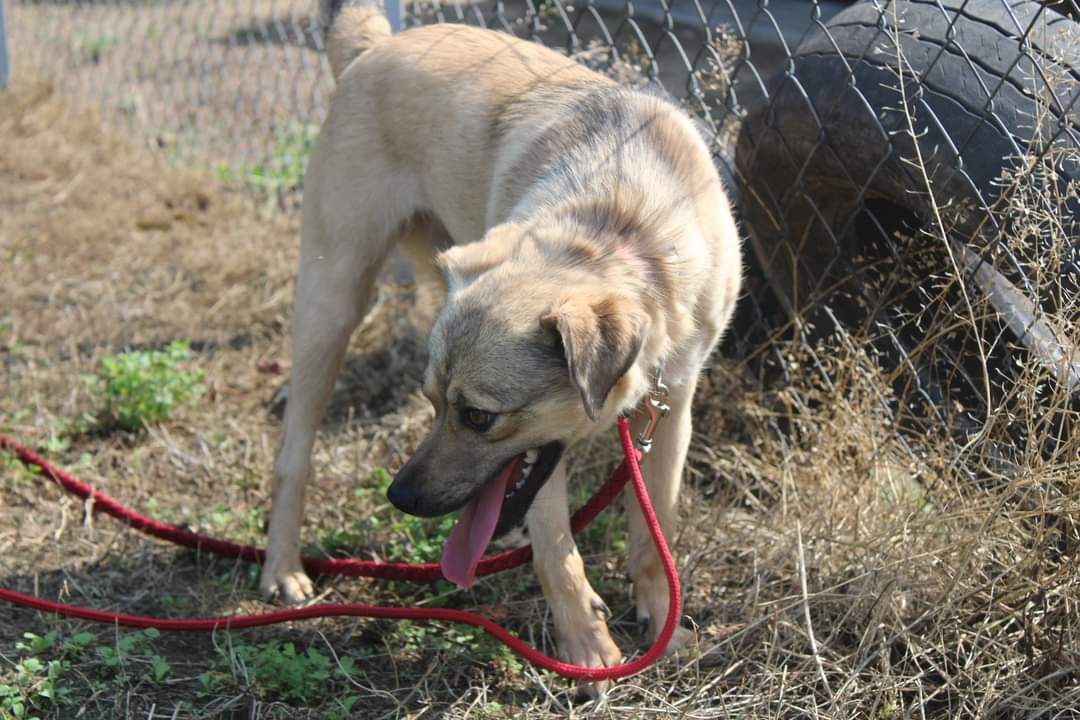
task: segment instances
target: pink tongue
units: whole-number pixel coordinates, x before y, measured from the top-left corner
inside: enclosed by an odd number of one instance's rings
[[[502,473],[483,490],[481,494],[464,508],[445,545],[441,560],[441,570],[446,579],[464,588],[468,588],[474,583],[477,566],[495,531],[506,489],[519,464],[519,460],[515,459],[509,463]]]

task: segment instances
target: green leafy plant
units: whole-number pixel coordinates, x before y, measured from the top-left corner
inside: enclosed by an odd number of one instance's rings
[[[390,635],[390,642],[393,647],[417,654],[433,650],[444,651],[456,651],[464,648],[473,653],[480,653],[484,648],[487,637],[483,630],[469,626],[441,626],[437,627],[426,624],[403,620],[396,623]]]
[[[160,634],[156,629],[149,628],[141,632],[125,635],[117,639],[113,646],[100,646],[96,649],[101,662],[100,671],[103,676],[123,679],[127,677],[127,666],[130,660],[147,652],[149,641],[156,639]],[[152,669],[151,677],[158,679],[158,669]],[[160,662],[164,663],[163,659],[155,655]],[[165,674],[168,670],[168,666],[165,662]],[[151,663],[153,667],[153,657]]]
[[[519,676],[523,671],[523,666],[519,657],[509,648],[490,637],[480,628],[465,626],[445,626],[437,627],[405,620],[396,623],[388,636],[387,643],[396,650],[410,654],[421,655],[434,650],[458,657],[463,649],[473,656],[486,658],[490,665],[507,676]]]
[[[332,660],[312,647],[300,653],[292,643],[270,642],[259,646],[242,644],[233,647],[233,655],[238,664],[247,670],[255,684],[279,696],[287,701],[309,705],[321,701],[329,689],[329,682],[334,674]]]
[[[97,638],[91,633],[87,632],[80,632],[65,640],[62,644],[62,652],[65,657],[76,657],[85,652]]]
[[[457,520],[456,515],[450,515],[431,521],[398,512],[388,505],[385,508],[390,520],[389,528],[390,536],[387,553],[393,561],[433,562],[439,559],[444,545]],[[393,479],[386,469],[379,467],[373,472],[374,492],[384,497]]]
[[[219,671],[205,671],[197,676],[203,694],[210,695],[217,693],[226,685],[229,677],[226,673]]]
[[[358,695],[351,695],[344,698],[340,698],[334,701],[326,716],[327,720],[347,720],[356,716],[353,711],[353,708],[360,699]]]
[[[150,670],[149,677],[153,682],[158,683],[162,682],[172,669],[170,665],[162,656],[154,654],[150,659]]]
[[[392,561],[429,562],[437,561],[441,555],[443,547],[457,520],[457,516],[451,515],[433,520],[402,514],[383,499],[393,479],[385,468],[379,467],[373,471],[370,485],[356,488],[353,494],[360,499],[372,498],[378,503],[373,513],[345,528],[335,528],[324,531],[321,536],[318,549],[330,556],[349,552],[352,548],[369,546],[374,542],[385,542],[384,553]]]
[[[242,171],[242,179],[254,189],[275,192],[290,192],[302,189],[305,170],[318,133],[318,126],[290,121],[276,128],[272,149],[265,162],[249,166]],[[230,181],[236,177],[228,167],[221,169],[222,180]]]
[[[13,318],[10,314],[6,314],[0,317],[0,350],[4,350],[13,356],[20,354],[24,348],[22,344],[19,340],[15,331]]]
[[[55,646],[57,635],[56,631],[50,631],[46,635],[41,636],[31,632],[27,632],[23,634],[25,642],[21,641],[16,643],[16,649],[22,652],[28,653],[32,655],[38,655],[51,649]]]
[[[582,533],[578,539],[579,544],[585,547],[602,549],[606,552],[615,553],[625,553],[628,537],[627,526],[624,514],[610,510],[599,515]],[[571,506],[575,508],[580,507],[586,503],[591,497],[596,487],[581,485],[575,489]],[[632,504],[632,512],[638,512],[636,500]]]
[[[57,647],[58,631],[52,630],[43,636],[30,632],[25,632],[23,636],[24,640],[16,643],[16,650],[35,656],[58,649],[63,659],[69,659],[78,656],[88,648],[96,639],[92,633],[86,632],[78,633],[66,639]]]
[[[135,351],[102,358],[100,375],[90,380],[90,384],[103,401],[108,421],[127,431],[136,431],[148,424],[165,419],[177,405],[191,400],[204,392],[202,370],[184,368],[191,356],[189,342],[174,341],[161,351]]]
[[[102,34],[96,34],[84,31],[76,33],[74,41],[74,51],[81,61],[85,63],[99,63],[106,52],[113,47],[118,44],[118,38],[114,35],[106,33]]]
[[[11,682],[0,684],[0,717],[13,720],[29,720],[38,718],[36,710],[52,708],[59,705],[67,705],[71,703],[70,690],[59,683],[66,667],[62,661],[56,660],[44,662],[35,656],[20,660],[14,667],[14,674]]]
[[[392,537],[388,549],[389,558],[396,561],[429,562],[437,561],[440,557],[445,543],[457,520],[457,516],[451,515],[441,518],[433,523],[413,516],[402,515],[391,526]]]

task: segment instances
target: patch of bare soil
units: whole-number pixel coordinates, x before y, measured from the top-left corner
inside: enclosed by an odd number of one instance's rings
[[[698,640],[692,651],[615,686],[605,706],[582,705],[565,681],[527,668],[479,634],[454,628],[334,620],[207,636],[165,636],[130,646],[119,667],[106,661],[133,634],[0,606],[0,682],[33,699],[40,717],[562,717],[573,711],[604,717],[1065,717],[1080,706],[1080,473],[1076,438],[1061,439],[1054,454],[1034,454],[1012,473],[963,474],[956,449],[943,439],[912,437],[889,409],[890,382],[852,338],[810,348],[783,349],[791,383],[764,390],[747,381],[743,366],[719,358],[703,379],[676,551]],[[15,436],[119,500],[163,519],[239,541],[261,543],[278,428],[271,401],[284,384],[289,364],[287,336],[298,237],[294,221],[112,136],[91,116],[71,113],[46,85],[22,85],[0,96],[0,429]],[[385,282],[369,319],[357,334],[316,451],[304,536],[309,552],[374,557],[431,553],[428,526],[393,513],[375,487],[413,451],[431,417],[418,391],[425,350],[409,286]],[[0,459],[0,585],[92,607],[178,617],[268,610],[256,591],[257,568],[174,549],[99,517],[10,461]],[[81,377],[98,372],[103,357],[130,349],[158,348],[175,339],[191,339],[195,365],[206,373],[207,394],[140,434],[104,433],[78,421],[101,407]],[[530,571],[484,580],[472,592],[326,577],[317,584],[320,600],[480,607],[544,650],[553,652],[542,596]],[[616,640],[628,655],[642,648],[625,577],[622,518],[611,511],[581,541],[591,580],[613,609]],[[574,452],[570,472],[583,491],[609,472],[617,456],[611,437]],[[71,702],[54,705],[40,694],[45,676],[19,664],[35,653],[60,664],[56,681]],[[17,646],[27,631],[44,637],[52,630],[55,644],[43,650]],[[70,645],[84,630],[92,633],[84,651]]]

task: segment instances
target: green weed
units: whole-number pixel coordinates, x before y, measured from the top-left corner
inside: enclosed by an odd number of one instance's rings
[[[326,716],[327,720],[347,720],[356,716],[353,712],[353,708],[360,699],[360,697],[355,695],[351,695],[344,698],[337,699],[328,711]]]
[[[42,443],[42,448],[51,454],[58,454],[68,449],[71,444],[70,438],[51,429],[49,439]]]
[[[614,505],[598,515],[594,521],[584,530],[578,538],[579,545],[589,548],[593,548],[613,553],[625,553],[628,536],[625,515],[617,510]],[[596,486],[581,484],[576,487],[572,494],[571,509],[575,510],[585,504],[591,498]],[[635,500],[628,508],[628,512],[639,512]]]
[[[118,38],[111,34],[105,33],[97,34],[84,31],[76,33],[74,41],[74,51],[78,59],[84,63],[99,63],[107,51],[118,44]]]
[[[149,677],[153,682],[158,683],[162,682],[171,670],[171,666],[162,656],[154,654],[150,659],[150,670]]]
[[[39,467],[31,465],[25,465],[13,456],[5,453],[0,453],[0,470],[4,471],[0,476],[5,486],[18,487],[32,487],[37,485],[42,472]]]
[[[13,423],[20,423],[22,422],[32,415],[33,411],[29,408],[23,407],[24,408],[19,408],[10,414],[10,421]]]
[[[9,682],[0,682],[0,717],[4,720],[31,720],[38,717],[37,710],[52,710],[59,706],[72,705],[71,690],[61,684],[63,674],[69,668],[65,659],[42,660],[39,655],[59,650],[63,657],[72,657],[78,654],[85,645],[87,635],[91,641],[94,637],[84,633],[71,637],[57,649],[57,633],[52,631],[43,636],[28,632],[24,634],[24,641],[16,642],[16,649],[30,657],[22,657],[15,665]]]
[[[294,192],[302,189],[304,173],[318,133],[318,125],[289,121],[276,129],[270,154],[265,162],[249,166],[237,173],[227,166],[223,166],[218,170],[222,180],[226,182],[241,180],[251,188],[269,192]]]
[[[471,656],[487,658],[493,667],[508,676],[520,675],[523,671],[521,660],[506,646],[487,635],[482,629],[464,625],[442,625],[436,626],[404,620],[396,623],[385,639],[389,647],[407,654],[418,655],[433,651],[437,651],[459,656],[462,650],[467,650]]]
[[[20,641],[16,643],[16,649],[31,655],[39,655],[47,651],[52,649],[55,645],[57,635],[55,631],[50,631],[44,637],[31,632],[27,632],[23,635],[25,642]]]
[[[454,515],[431,520],[403,514],[391,506],[384,498],[393,478],[385,468],[379,467],[374,470],[369,485],[357,488],[352,492],[357,499],[368,501],[374,509],[368,517],[352,523],[348,528],[336,528],[325,530],[320,537],[319,550],[331,556],[346,553],[358,547],[367,547],[379,542],[384,543],[383,554],[393,561],[426,562],[438,561],[443,547],[457,519]]]
[[[455,524],[457,519],[455,515],[448,515],[433,521],[401,513],[385,502],[381,508],[388,517],[390,534],[387,550],[388,557],[394,561],[433,562],[440,558],[444,544]],[[375,470],[372,478],[374,486],[371,490],[380,497],[384,497],[393,479],[387,469],[379,467]]]
[[[457,520],[456,515],[449,515],[432,522],[415,517],[401,514],[391,525],[391,539],[388,549],[388,556],[395,561],[432,562],[439,560],[444,544]]]
[[[387,641],[390,646],[414,654],[418,654],[433,650],[449,651],[464,648],[476,653],[482,649],[485,634],[480,629],[465,625],[457,626],[435,626],[403,620],[395,624]]]
[[[14,326],[14,320],[10,314],[6,314],[0,317],[0,350],[3,350],[13,356],[19,355],[25,348],[18,338]]]
[[[137,431],[148,424],[164,420],[176,406],[201,395],[204,391],[202,370],[184,368],[191,356],[189,342],[174,341],[161,351],[134,351],[103,358],[99,375],[88,380],[92,390],[104,404],[106,421],[129,432]]]
[[[110,644],[99,644],[96,636],[91,633],[79,633],[60,641],[54,629],[43,635],[24,633],[23,640],[15,643],[15,649],[26,655],[15,665],[13,679],[0,685],[0,720],[30,720],[37,717],[36,710],[49,710],[54,717],[56,706],[72,704],[71,689],[60,683],[68,669],[77,662],[83,667],[96,667],[96,678],[89,679],[91,689],[103,693],[133,681],[161,684],[173,670],[163,656],[152,652],[151,642],[159,637],[158,630],[151,628],[119,637]]]
[[[62,659],[72,659],[82,654],[96,638],[93,634],[86,632],[78,633],[65,640],[57,647],[57,640],[58,636],[56,631],[50,631],[43,636],[30,632],[25,632],[23,636],[24,640],[16,643],[16,649],[21,652],[36,656],[52,651],[58,651]]]
[[[214,695],[220,692],[226,685],[229,679],[229,674],[216,670],[201,672],[197,677],[204,695]]]
[[[178,615],[190,611],[193,603],[191,596],[183,596],[170,593],[166,593],[161,596],[161,605],[168,611],[170,615]]]
[[[269,642],[258,646],[242,644],[234,646],[232,652],[235,663],[245,670],[248,682],[278,696],[287,701],[308,705],[319,703],[330,689],[331,679],[336,675],[342,675],[341,670],[336,668],[329,657],[312,648],[300,653],[292,643]],[[208,675],[204,685],[213,681],[214,675]]]
[[[61,647],[64,656],[73,658],[82,655],[96,639],[92,633],[86,632],[82,632],[74,635],[64,641]]]
[[[935,509],[932,501],[929,497],[923,484],[917,478],[910,478],[905,482],[901,479],[899,488],[888,486],[884,488],[883,492],[887,501],[893,504],[901,506],[907,506],[919,512],[933,512]]]
[[[122,681],[129,679],[129,666],[134,660],[147,661],[151,667],[150,673],[144,673],[147,678],[159,682],[169,671],[168,663],[158,655],[149,655],[149,643],[160,635],[159,631],[149,628],[141,632],[128,634],[118,638],[113,645],[97,647],[97,654],[100,660],[99,672],[103,677],[116,679]]]
[[[70,690],[59,683],[66,667],[62,661],[55,660],[44,663],[34,656],[20,661],[14,668],[14,676],[11,683],[0,684],[0,717],[13,720],[29,720],[37,718],[36,710],[71,704]]]

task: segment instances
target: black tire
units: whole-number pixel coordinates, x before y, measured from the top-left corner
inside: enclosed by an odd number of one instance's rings
[[[983,293],[997,313],[978,310],[980,333],[946,319],[964,315],[964,294],[928,278],[953,275],[942,242],[918,233],[942,206],[950,241],[975,260],[1013,252],[996,240],[1009,235],[1006,213],[990,211],[1002,191],[999,179],[1022,156],[1043,155],[1054,166],[1043,186],[1080,180],[1080,24],[1030,0],[880,0],[855,3],[806,36],[794,53],[790,69],[769,88],[770,103],[743,123],[736,152],[736,169],[742,192],[740,208],[759,267],[786,312],[804,318],[803,332],[828,334],[833,322],[862,329],[868,346],[893,378],[896,401],[930,423],[924,427],[969,434],[993,416],[994,408],[1015,392],[1019,353],[1037,352],[1030,333],[1007,320],[999,299]],[[1080,252],[1080,211],[1075,196],[1063,213],[1072,217],[1072,247],[1062,254],[1060,238],[1025,237],[1024,259],[1000,275],[1011,288],[1031,288],[1024,273],[1054,252],[1058,288],[1019,299],[1048,311],[1075,302]],[[1080,405],[1080,362],[1054,376]],[[911,162],[920,154],[935,198],[932,204],[922,172]],[[903,57],[904,95],[900,91],[898,54]],[[1015,447],[1024,447],[1023,431],[1015,431]],[[979,278],[970,274],[963,283],[971,290]],[[909,119],[917,132],[917,142],[908,131]]]
[[[920,131],[919,146],[938,203],[970,208],[953,216],[952,231],[970,243],[987,230],[987,211],[999,193],[998,179],[1011,162],[1032,148],[1080,149],[1080,24],[1030,0],[898,0],[884,3],[857,2],[808,35],[794,54],[791,70],[770,88],[771,103],[744,122],[736,154],[736,167],[745,192],[741,209],[758,261],[790,312],[806,306],[823,288],[834,286],[848,259],[864,255],[867,250],[851,228],[868,204],[884,205],[925,220],[931,212],[924,179],[908,160],[916,157],[898,85],[896,37],[904,59],[908,106],[915,127]],[[1057,167],[1061,179],[1080,179],[1080,158],[1061,154]],[[1049,96],[1041,73],[1054,75],[1054,96]],[[1031,119],[1040,113],[1049,121],[1036,132]],[[1019,40],[1030,24],[1026,56]],[[1043,106],[1034,95],[1052,98]]]

